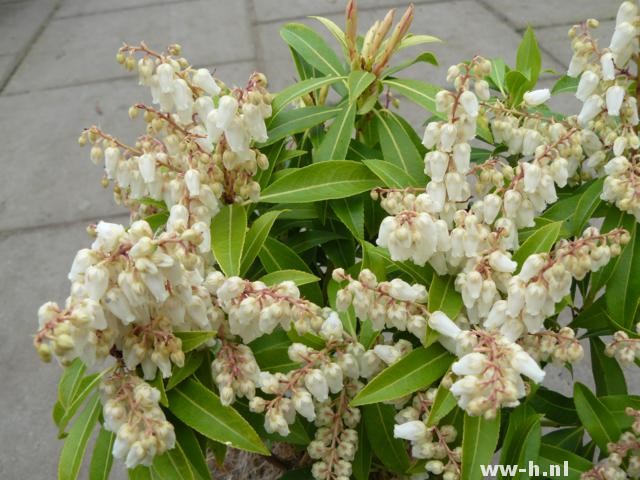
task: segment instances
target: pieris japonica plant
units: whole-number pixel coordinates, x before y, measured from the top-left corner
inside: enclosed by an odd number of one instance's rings
[[[413,6],[396,21],[393,11],[359,35],[356,1],[347,5],[345,30],[325,18],[318,19],[335,38],[335,49],[308,25],[287,24],[280,33],[290,49],[300,81],[274,94],[264,74],[254,72],[243,86],[227,85],[206,69],[190,66],[177,44],[158,52],[143,44],[122,46],[116,59],[150,90],[150,102],[133,105],[128,114],[141,127],[138,139],[119,139],[93,125],[82,132],[79,143],[90,147],[91,161],[104,167],[103,186],[113,188],[115,201],[131,210],[129,226],[101,221],[88,227],[88,247],[78,252],[69,270],[70,294],[64,304],[44,303],[33,345],[45,362],[55,358],[64,368],[52,415],[64,439],[58,473],[60,479],[76,479],[86,453],[89,479],[108,478],[111,468],[128,468],[129,478],[210,479],[210,456],[223,465],[225,456],[241,449],[270,460],[282,479],[479,479],[498,451],[501,464],[538,465],[554,479],[565,473],[550,467],[568,462],[570,479],[614,480],[640,477],[640,397],[629,394],[622,368],[640,360],[640,141],[638,135],[639,5],[627,0],[620,6],[610,42],[598,43],[591,32],[599,23],[590,19],[569,30],[573,55],[568,72],[550,90],[536,86],[543,66],[533,31],[527,30],[517,50],[516,65],[476,55],[448,68],[441,87],[401,76],[404,69],[417,62],[438,63],[430,51],[398,63],[397,52],[438,40],[410,33]],[[575,381],[572,398],[555,391],[545,374],[590,361],[595,389]],[[583,105],[577,112],[556,113],[545,104],[556,94],[575,95]],[[411,125],[396,108],[411,101],[424,109],[425,125]]]

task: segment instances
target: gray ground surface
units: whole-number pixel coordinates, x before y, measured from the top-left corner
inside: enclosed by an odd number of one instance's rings
[[[308,21],[306,15],[326,15],[339,22],[345,2],[338,0],[0,0],[0,163],[2,183],[0,190],[0,337],[0,371],[2,390],[0,394],[0,480],[53,480],[61,442],[57,441],[50,416],[59,370],[55,365],[41,365],[31,347],[37,307],[48,298],[63,301],[69,288],[65,276],[76,250],[86,245],[85,226],[100,219],[126,220],[125,212],[113,204],[110,193],[99,188],[101,172],[88,161],[88,151],[79,149],[75,141],[82,128],[96,122],[110,132],[130,136],[126,111],[131,102],[148,99],[135,80],[127,76],[113,59],[122,40],[133,43],[142,40],[160,48],[173,41],[183,44],[185,55],[195,64],[215,67],[217,75],[228,83],[243,83],[254,69],[267,73],[275,92],[294,78],[293,69],[277,30],[286,21]],[[437,35],[445,41],[432,47],[442,62],[440,69],[429,66],[412,68],[412,76],[441,84],[448,65],[476,54],[504,57],[511,64],[515,58],[515,47],[523,28],[529,23],[536,27],[544,53],[544,66],[562,72],[571,56],[565,35],[569,25],[588,16],[604,19],[603,29],[612,25],[618,0],[473,0],[433,1],[417,0],[413,32]],[[405,0],[360,0],[362,25],[382,16],[388,7],[405,4]],[[549,380],[567,390],[570,381],[552,373]],[[418,124],[424,118],[413,110],[410,117]],[[588,378],[588,366],[584,366],[578,375]],[[559,101],[564,106],[573,104],[571,97]],[[553,82],[548,74],[544,84]]]

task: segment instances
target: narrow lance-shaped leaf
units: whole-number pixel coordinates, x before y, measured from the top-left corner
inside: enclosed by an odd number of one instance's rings
[[[182,345],[182,351],[185,353],[189,352],[197,348],[202,345],[207,341],[215,337],[216,332],[212,331],[185,331],[181,332],[174,332],[175,336],[181,339]]]
[[[314,162],[321,162],[329,160],[344,159],[346,156],[353,132],[356,113],[356,104],[351,102],[343,104],[341,112],[336,116],[324,137],[314,157]]]
[[[591,359],[593,375],[596,387],[596,392],[598,396],[611,395],[619,394],[624,395],[628,393],[624,374],[615,357],[610,357],[605,354],[605,344],[600,338],[596,337],[589,338],[590,344]]]
[[[93,453],[89,469],[89,480],[107,480],[113,463],[112,451],[115,440],[115,434],[102,428],[100,428],[94,447]]]
[[[462,446],[461,471],[461,480],[479,480],[483,478],[481,466],[490,464],[496,448],[500,431],[500,410],[495,419],[488,420],[481,416],[472,417],[465,413]]]
[[[602,451],[606,451],[607,444],[611,442],[615,442],[619,439],[621,432],[612,415],[605,406],[587,387],[577,382],[574,386],[574,400],[577,412],[580,420],[591,437]]]
[[[375,75],[370,72],[359,70],[353,70],[348,77],[349,101],[354,104],[362,94],[371,84],[376,79]]]
[[[562,225],[561,221],[550,223],[545,225],[530,235],[527,239],[513,255],[513,260],[517,262],[520,267],[529,256],[535,253],[549,252],[555,243],[559,235]]]
[[[239,205],[230,205],[223,208],[213,219],[211,225],[211,237],[212,249],[219,266],[227,276],[239,275],[240,271],[240,265],[244,244],[247,226],[247,218],[245,208]]]
[[[97,422],[101,407],[100,399],[98,395],[94,395],[89,401],[83,411],[76,420],[71,428],[62,448],[58,465],[58,480],[73,480],[77,479],[89,438]]]
[[[403,169],[402,167],[388,161],[372,159],[366,159],[362,161],[381,181],[381,186],[395,188],[405,188],[408,186],[419,186],[420,180],[409,176]]]
[[[269,451],[263,444],[258,435],[244,418],[235,410],[231,407],[222,405],[218,396],[193,379],[187,379],[168,393],[172,413],[184,423],[207,437],[220,442],[229,444],[233,447],[261,454],[270,455]]]
[[[455,291],[455,277],[450,275],[448,276],[441,276],[434,272],[429,289],[428,308],[430,312],[441,311],[451,318],[455,318],[459,313],[462,308],[462,298],[459,292]]]
[[[427,348],[421,347],[415,349],[407,355],[381,372],[368,383],[356,396],[351,403],[356,406],[397,399],[406,395],[425,388],[429,386],[446,372],[455,358],[440,345],[436,344]]]
[[[393,427],[395,423],[394,417],[396,412],[393,406],[376,402],[375,404],[367,405],[362,408],[362,420],[365,424],[367,435],[373,451],[377,458],[390,470],[397,473],[403,473],[410,467],[410,460],[404,442],[393,437]]]
[[[264,190],[261,197],[261,202],[272,203],[307,203],[325,200],[348,197],[371,189],[379,184],[378,178],[362,163],[340,160],[332,160],[297,169],[284,177],[275,181]]]
[[[310,106],[297,109],[281,111],[268,125],[268,140],[261,145],[263,146],[270,145],[284,138],[297,133],[303,132],[334,117],[341,111],[341,107],[314,106]]]
[[[62,407],[67,408],[72,402],[76,392],[83,377],[86,367],[82,361],[79,358],[74,360],[71,364],[64,369],[58,385],[58,399]]]
[[[240,271],[241,275],[244,275],[258,255],[274,223],[282,211],[271,211],[263,214],[254,221],[246,235],[245,244],[242,256]]]
[[[542,62],[540,52],[534,32],[532,28],[528,27],[518,48],[516,59],[516,70],[522,73],[528,78],[529,82],[528,88],[536,84],[541,67]]]
[[[340,220],[349,230],[353,234],[356,239],[364,239],[364,199],[362,195],[340,199],[338,199],[331,201],[331,208]]]
[[[285,281],[290,281],[299,286],[316,282],[321,279],[316,276],[308,272],[297,270],[288,269],[269,273],[260,278],[260,281],[264,282],[268,286],[272,286]]]
[[[537,464],[541,471],[547,472],[547,477],[553,480],[558,479],[581,480],[581,474],[591,469],[593,464],[584,458],[564,449],[546,444],[542,444],[540,448],[539,456]],[[567,462],[568,472],[565,473],[564,468],[565,462]]]
[[[424,173],[424,164],[423,157],[414,144],[396,115],[388,111],[383,111],[376,114],[376,124],[384,159],[399,166],[411,177],[419,181],[426,182],[426,177]]]
[[[343,81],[347,78],[344,76],[337,77],[332,75],[324,77],[307,79],[289,86],[277,93],[274,97],[272,103],[272,115],[268,121],[273,122],[282,109],[298,98],[310,92],[320,88],[326,85],[329,85],[338,81]]]

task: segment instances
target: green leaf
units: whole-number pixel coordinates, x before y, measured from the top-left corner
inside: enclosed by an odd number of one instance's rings
[[[391,471],[397,473],[404,473],[410,466],[410,460],[403,441],[393,437],[393,427],[395,423],[394,417],[396,412],[393,406],[385,404],[375,403],[377,404],[367,405],[362,408],[362,420],[365,424],[367,435],[373,451],[377,458]]]
[[[100,399],[98,395],[94,395],[89,401],[84,409],[72,426],[62,448],[58,465],[58,480],[75,480],[78,476],[88,441],[97,422],[101,407]]]
[[[637,223],[635,221],[633,226],[629,232],[631,236],[630,242],[625,246],[620,256],[615,269],[607,284],[605,295],[607,310],[612,318],[617,320],[623,327],[630,328],[634,324],[640,298],[640,262],[637,258],[637,254],[640,250],[640,236],[638,233]]]
[[[182,351],[185,353],[189,352],[197,348],[202,345],[209,340],[215,337],[216,332],[212,331],[184,331],[180,332],[174,332],[175,336],[181,339],[182,343]]]
[[[150,468],[141,465],[135,468],[127,470],[129,480],[152,480],[151,472]]]
[[[83,377],[86,367],[82,361],[77,357],[69,366],[65,367],[61,376],[58,387],[58,400],[63,408],[67,409],[72,402],[76,392]]]
[[[431,52],[423,52],[414,58],[407,60],[396,66],[389,68],[382,73],[381,76],[382,79],[389,77],[417,63],[428,63],[435,66],[438,66],[438,61],[435,55]]]
[[[292,281],[298,286],[316,282],[321,279],[310,273],[298,270],[286,269],[288,270],[283,270],[269,273],[260,278],[260,281],[264,282],[266,285],[271,286],[278,284],[285,281]]]
[[[582,473],[587,471],[593,467],[592,463],[585,459],[571,452],[564,449],[543,443],[540,447],[539,457],[537,463],[541,471],[547,472],[546,477],[553,480],[558,479],[580,480]],[[568,472],[564,473],[564,461],[568,462]],[[551,465],[560,467],[559,469],[556,467],[552,475]],[[559,471],[558,476],[554,473]]]
[[[338,218],[349,230],[356,239],[364,239],[364,199],[362,195],[352,197],[334,200],[330,202],[331,207]]]
[[[528,465],[530,461],[535,462],[538,457],[541,440],[541,428],[539,416],[535,412],[530,406],[524,404],[515,409],[509,416],[508,421],[508,426],[501,450],[500,464],[505,465]],[[519,472],[514,476],[508,478],[519,479],[529,479],[528,472]],[[503,475],[498,475],[500,479],[505,478]]]
[[[529,81],[527,77],[519,71],[513,70],[506,73],[505,78],[505,85],[509,93],[509,106],[517,106],[522,102],[524,94],[529,88]]]
[[[455,277],[449,275],[445,276],[441,276],[434,272],[429,288],[428,309],[430,312],[441,311],[451,318],[455,318],[461,311],[463,302],[460,293],[455,290]]]
[[[419,34],[407,34],[401,41],[398,47],[398,50],[427,43],[442,42],[442,40],[437,37],[429,35]]]
[[[506,95],[505,84],[505,78],[507,67],[504,61],[500,58],[496,58],[491,60],[491,64],[492,68],[489,76],[491,80],[495,86],[504,96]]]
[[[620,366],[615,358],[610,357],[605,354],[605,344],[599,337],[592,337],[589,339],[590,343],[591,358],[593,375],[595,383],[597,396],[622,394],[620,395],[625,395],[628,393],[624,374]]]
[[[615,442],[619,439],[621,432],[612,415],[608,410],[588,388],[580,383],[574,384],[574,401],[579,418],[592,439],[596,442],[601,451],[606,452],[606,447],[609,442]]]
[[[571,222],[571,230],[576,237],[581,234],[598,206],[601,204],[600,194],[602,194],[604,178],[600,178],[592,182],[580,197],[577,204],[576,209]]]
[[[542,387],[538,388],[533,396],[529,398],[528,402],[536,411],[544,414],[546,418],[561,425],[575,425],[579,421],[573,400],[554,391]]]
[[[263,146],[270,145],[282,139],[297,133],[303,132],[336,116],[342,109],[341,107],[313,106],[289,110],[282,110],[278,116],[269,121],[268,128],[268,140],[261,145]]]
[[[171,377],[168,380],[164,391],[168,391],[193,374],[199,368],[203,361],[204,357],[200,352],[187,352],[184,366],[180,368],[174,366]]]
[[[365,422],[361,420],[357,427],[358,437],[358,443],[355,455],[352,462],[352,474],[355,480],[369,480],[372,458],[372,451],[370,443],[367,437]]]
[[[371,159],[367,159],[362,161],[381,181],[381,186],[395,188],[405,188],[409,186],[417,186],[420,184],[420,180],[409,176],[402,167],[388,161]]]
[[[570,93],[576,92],[579,81],[579,77],[569,77],[568,75],[564,75],[556,81],[554,85],[551,90],[551,94],[554,95],[567,92]]]
[[[584,435],[584,427],[570,427],[568,428],[563,428],[554,430],[542,436],[542,443],[566,449],[570,451],[575,451],[582,446],[582,442]]]
[[[246,235],[240,270],[241,275],[244,275],[253,263],[260,251],[274,223],[279,215],[284,212],[279,211],[270,211],[261,215],[254,221]]]
[[[556,222],[548,223],[537,230],[527,238],[513,256],[513,260],[517,262],[520,268],[521,268],[525,260],[531,255],[535,253],[549,252],[558,238],[562,224],[561,220]]]
[[[107,480],[113,463],[112,451],[116,436],[113,432],[108,431],[101,427],[97,436],[89,469],[89,480]]]
[[[151,469],[152,478],[155,480],[195,480],[200,477],[194,474],[193,468],[190,464],[179,442],[177,441],[174,448],[159,456],[155,456]]]
[[[424,185],[426,181],[426,177],[424,173],[424,165],[423,156],[416,147],[396,115],[389,111],[384,110],[376,113],[376,118],[375,122],[384,159],[402,168],[414,181]]]
[[[379,184],[379,180],[366,166],[361,163],[343,160],[333,160],[310,165],[303,168],[297,169],[288,175],[275,181],[263,191],[260,201],[268,203],[307,203],[347,197],[372,189]]]
[[[318,16],[311,16],[308,18],[312,18],[323,24],[327,29],[334,37],[345,51],[346,51],[348,47],[346,42],[345,33],[341,30],[339,26],[337,25],[331,20],[327,18]]]
[[[317,33],[307,26],[299,23],[291,23],[284,26],[280,31],[281,36],[288,45],[299,53],[304,60],[319,71],[326,75],[342,76],[346,73],[344,68],[334,51],[328,46],[323,38]],[[341,94],[345,93],[344,87],[335,89]]]
[[[247,225],[247,217],[245,208],[239,205],[230,205],[222,208],[218,214],[213,218],[211,225],[211,240],[213,253],[219,266],[226,276],[240,275],[240,267],[245,240]]]
[[[314,78],[307,79],[289,86],[279,92],[273,97],[272,106],[272,115],[269,120],[272,123],[285,107],[298,98],[308,93],[318,89],[326,85],[330,85],[338,81],[342,81],[347,80],[345,76],[336,77],[334,76],[326,76],[328,77]]]
[[[604,296],[601,296],[587,307],[582,309],[569,325],[573,328],[583,328],[594,331],[606,330],[610,328],[611,322],[606,309],[606,300]]]
[[[195,477],[203,480],[211,478],[211,474],[204,455],[203,450],[194,431],[173,417],[170,420],[174,426],[176,434],[176,439],[189,462],[192,471]]]
[[[480,466],[490,464],[496,448],[500,431],[500,412],[499,410],[495,419],[487,420],[482,416],[472,417],[465,413],[462,446],[461,471],[461,480],[479,480],[483,478]]]
[[[298,367],[299,364],[291,360],[288,355],[288,349],[292,342],[284,330],[278,329],[270,334],[261,336],[249,344],[257,363],[262,371],[277,372],[286,372]]]
[[[58,424],[59,430],[59,436],[62,437],[65,429],[69,422],[75,415],[90,393],[96,389],[101,379],[105,372],[90,375],[81,379],[71,402]]]
[[[613,395],[603,396],[599,398],[602,403],[613,416],[617,425],[618,425],[621,430],[627,430],[631,428],[633,422],[633,418],[625,413],[628,406],[636,410],[640,410],[640,396],[636,395],[626,395]]]
[[[455,397],[451,393],[444,385],[440,384],[437,389],[436,396],[430,410],[427,422],[427,426],[434,426],[438,424],[440,420],[450,413],[457,404]]]
[[[411,393],[428,387],[445,373],[455,358],[437,343],[427,348],[423,347],[416,348],[407,355],[385,369],[377,375],[356,395],[351,404],[356,406],[397,399]]]
[[[149,384],[160,392],[160,398],[159,402],[163,407],[168,407],[168,400],[166,394],[163,377],[162,372],[158,370],[153,380],[149,381]]]
[[[143,219],[149,224],[151,230],[155,232],[167,223],[170,214],[166,211],[162,211],[148,216]]]
[[[329,160],[341,159],[346,158],[346,156],[353,132],[356,113],[357,108],[355,103],[350,102],[344,104],[330,126],[314,156],[314,162],[321,162]]]
[[[524,74],[527,78],[529,82],[528,89],[535,85],[538,79],[542,64],[541,55],[533,29],[528,27],[518,48],[516,59],[516,70]]]
[[[270,455],[269,451],[264,445],[255,431],[239,413],[231,407],[222,405],[218,396],[195,380],[187,379],[168,393],[172,413],[184,423],[208,438],[240,449],[265,455]]]
[[[349,100],[351,103],[355,103],[362,94],[373,82],[376,78],[376,76],[369,72],[361,70],[355,70],[350,73],[348,78]]]

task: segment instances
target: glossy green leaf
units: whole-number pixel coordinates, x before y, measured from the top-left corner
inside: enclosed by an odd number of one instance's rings
[[[408,79],[402,79],[388,78],[383,81],[384,84],[421,106],[429,112],[435,115],[437,114],[437,110],[435,106],[435,96],[443,87],[418,80]]]
[[[159,404],[165,407],[168,407],[168,400],[166,394],[162,372],[158,369],[153,380],[150,380],[148,383],[153,387],[157,389],[160,393],[160,397]]]
[[[442,42],[442,40],[437,37],[429,35],[421,34],[407,34],[401,41],[398,47],[398,50],[427,43]]]
[[[329,19],[324,17],[318,16],[311,16],[308,18],[312,18],[323,24],[327,29],[334,37],[345,51],[347,50],[347,45],[346,41],[345,34],[341,29],[336,23]]]
[[[260,281],[264,282],[266,285],[271,286],[278,284],[285,281],[292,281],[298,286],[316,282],[321,279],[310,273],[298,270],[286,269],[288,270],[283,270],[269,273],[260,278]]]
[[[424,165],[423,156],[414,144],[410,137],[405,130],[397,115],[389,111],[384,110],[377,113],[375,123],[376,125],[384,160],[392,163],[402,168],[403,171],[417,182],[426,183],[426,178],[424,171]]]
[[[527,238],[527,239],[513,255],[513,260],[517,262],[520,268],[521,268],[525,260],[531,255],[535,253],[545,253],[550,251],[557,240],[562,226],[562,222],[558,221],[544,225]]]
[[[529,88],[529,79],[520,71],[513,70],[506,73],[505,78],[505,85],[509,93],[509,105],[516,106],[522,102],[524,94]]]
[[[168,380],[165,389],[167,392],[190,376],[199,368],[203,361],[204,357],[201,352],[188,352],[186,355],[184,366],[180,368],[174,366],[171,377]]]
[[[185,331],[181,332],[174,332],[175,336],[181,339],[182,345],[182,351],[185,353],[189,352],[197,348],[202,345],[209,340],[215,337],[216,332],[212,331]]]
[[[437,389],[436,396],[431,407],[426,425],[433,426],[438,424],[440,420],[450,413],[456,405],[457,401],[451,392],[444,385],[440,384]]]
[[[288,349],[292,342],[284,330],[278,329],[270,334],[261,336],[249,344],[257,363],[262,371],[277,372],[286,372],[298,367],[299,364],[291,360],[288,355]]]
[[[507,71],[507,67],[504,61],[500,58],[496,58],[491,60],[491,64],[492,68],[489,77],[493,83],[497,90],[498,90],[504,95],[506,95],[505,76]]]
[[[579,77],[569,77],[568,75],[564,75],[557,80],[551,90],[551,94],[554,95],[562,93],[572,93],[576,92],[579,81]]]
[[[176,435],[176,440],[179,444],[187,459],[194,475],[196,479],[207,480],[211,479],[211,473],[209,467],[205,458],[204,449],[200,444],[193,430],[173,417],[170,420],[174,426]]]
[[[592,463],[584,458],[564,449],[546,444],[540,446],[539,458],[537,463],[541,471],[547,472],[546,477],[553,480],[558,479],[580,480],[582,473],[587,471],[593,467]],[[568,467],[568,472],[564,472],[564,463],[566,460]],[[552,474],[551,466],[556,466]],[[559,471],[559,475],[554,473]]]
[[[179,442],[177,441],[174,448],[155,458],[151,467],[152,480],[193,480],[200,479],[200,476],[195,473]]]
[[[274,223],[282,211],[270,211],[261,215],[254,221],[246,235],[245,243],[243,251],[241,265],[240,269],[241,275],[244,275],[253,263],[260,251],[268,235],[272,228]]]
[[[455,318],[460,313],[463,304],[461,294],[455,290],[455,277],[450,275],[442,276],[434,272],[429,288],[428,299],[428,308],[430,312],[441,311],[451,318]]]
[[[222,405],[218,396],[195,380],[187,379],[168,393],[172,413],[184,423],[207,437],[223,443],[227,443],[235,448],[266,455],[270,454],[268,449],[263,444],[258,435],[242,416],[231,407]]]
[[[352,464],[352,476],[357,480],[369,480],[372,458],[372,449],[367,435],[365,421],[360,421],[357,427],[358,437],[358,443],[355,455]]]
[[[410,460],[405,445],[404,441],[394,438],[393,433],[393,429],[395,422],[394,418],[396,411],[391,405],[376,403],[377,404],[366,405],[361,409],[362,413],[362,421],[364,422],[368,438],[375,456],[390,470],[397,473],[403,473],[410,467]]]
[[[356,239],[364,239],[364,199],[362,195],[357,196],[335,200],[331,201],[331,208],[338,218],[349,230]]]
[[[582,443],[584,435],[584,427],[570,427],[568,428],[562,428],[553,430],[542,436],[542,443],[566,449],[570,451],[575,451],[582,446]]]
[[[321,36],[309,27],[305,25],[297,23],[291,23],[284,26],[280,31],[281,36],[288,45],[299,53],[305,61],[325,75],[343,76],[346,73],[344,67],[333,50],[329,47]],[[344,88],[337,89],[340,94],[344,93]]]
[[[351,404],[356,406],[397,399],[403,396],[428,387],[445,373],[455,358],[437,343],[427,348],[421,347],[415,349],[407,355],[385,369],[377,375],[356,395]]]
[[[405,188],[408,186],[417,186],[420,181],[409,176],[402,167],[388,161],[372,159],[367,159],[362,161],[381,181],[381,186],[395,188]]]
[[[636,323],[635,319],[640,299],[640,262],[637,257],[640,247],[640,235],[638,232],[637,224],[635,221],[633,226],[629,232],[631,236],[631,240],[624,248],[616,265],[616,269],[612,274],[607,284],[607,288],[605,294],[607,309],[611,318],[615,320],[621,325],[627,328],[631,328]]]
[[[289,110],[283,110],[272,120],[268,124],[268,140],[262,144],[265,146],[269,145],[297,133],[303,132],[336,116],[341,111],[341,107],[315,106],[310,106],[301,108]]]
[[[622,394],[625,395],[628,393],[624,374],[617,360],[605,354],[605,344],[599,337],[591,337],[589,340],[590,344],[591,360],[593,375],[595,383],[597,396]]]
[[[86,367],[82,361],[77,357],[69,366],[65,367],[58,384],[58,400],[63,408],[67,409],[72,402],[78,388],[86,370]]]
[[[341,110],[335,118],[327,131],[314,156],[314,162],[321,162],[329,160],[345,159],[354,129],[354,125],[357,107],[355,103],[349,102],[342,105]]]
[[[218,214],[213,218],[211,225],[211,239],[212,249],[218,264],[222,271],[228,276],[239,275],[242,256],[244,246],[247,227],[247,220],[246,209],[239,205],[230,205],[222,208]]]
[[[60,436],[62,437],[67,425],[75,415],[86,399],[98,386],[102,377],[105,372],[90,375],[83,378],[80,381],[72,399],[71,403],[65,411],[63,416],[59,421],[58,425],[60,432]]]
[[[557,392],[541,387],[536,390],[534,395],[528,399],[528,404],[532,406],[537,412],[542,413],[549,419],[561,425],[574,425],[579,421],[573,400]]]
[[[307,166],[303,168],[297,169],[288,175],[275,181],[264,190],[261,196],[261,201],[268,203],[306,203],[348,197],[371,189],[379,184],[378,178],[363,164],[356,162],[341,160],[332,160]]]
[[[89,480],[107,480],[113,463],[112,451],[116,436],[113,432],[108,431],[101,427],[96,439],[89,469]]]
[[[272,115],[269,120],[271,123],[276,118],[285,107],[295,100],[308,93],[318,89],[326,85],[330,85],[338,81],[343,81],[347,78],[343,76],[336,77],[334,76],[325,76],[327,77],[315,78],[304,80],[289,86],[279,92],[273,97],[272,106]]]
[[[465,413],[462,445],[461,474],[461,480],[479,480],[483,478],[480,466],[490,464],[496,448],[500,431],[500,411],[495,418],[491,420],[487,420],[482,416],[472,417]]]
[[[351,103],[355,103],[358,99],[373,82],[376,78],[376,76],[369,72],[361,70],[355,70],[350,73],[348,78],[349,100]]]
[[[577,382],[574,386],[574,400],[577,412],[580,419],[585,428],[591,437],[602,451],[606,451],[607,444],[611,442],[615,442],[619,439],[621,432],[612,415],[601,401],[585,386]]]
[[[583,231],[598,206],[600,205],[601,201],[600,196],[602,192],[604,179],[600,178],[591,182],[587,189],[581,195],[576,207],[571,223],[571,229],[574,235],[579,236]]]
[[[538,457],[541,440],[541,428],[539,416],[530,406],[525,404],[519,406],[509,415],[508,422],[508,426],[501,450],[500,464],[505,465],[524,465],[528,466],[530,462],[535,462]],[[522,472],[518,471],[515,476],[509,476],[508,478],[523,480],[529,478],[528,472]],[[499,474],[498,479],[506,479],[507,477]]]
[[[598,331],[608,329],[610,328],[611,322],[606,309],[606,298],[603,296],[588,306],[582,309],[569,325],[573,328],[584,328],[593,331]]]
[[[127,473],[129,480],[152,480],[151,472],[150,468],[141,465],[133,469],[127,469]]]
[[[517,70],[525,75],[529,81],[528,89],[535,85],[538,79],[542,64],[541,54],[538,45],[533,29],[528,27],[518,48],[516,58],[516,70]]]
[[[62,448],[58,465],[58,480],[73,480],[77,479],[87,445],[89,439],[97,422],[99,414],[101,410],[101,403],[98,395],[94,395],[87,403],[83,411],[78,417],[71,428]]]
[[[438,61],[435,55],[431,52],[423,52],[418,55],[412,59],[407,60],[396,66],[389,68],[382,73],[381,76],[383,79],[391,76],[417,63],[428,63],[435,66],[438,66]]]

